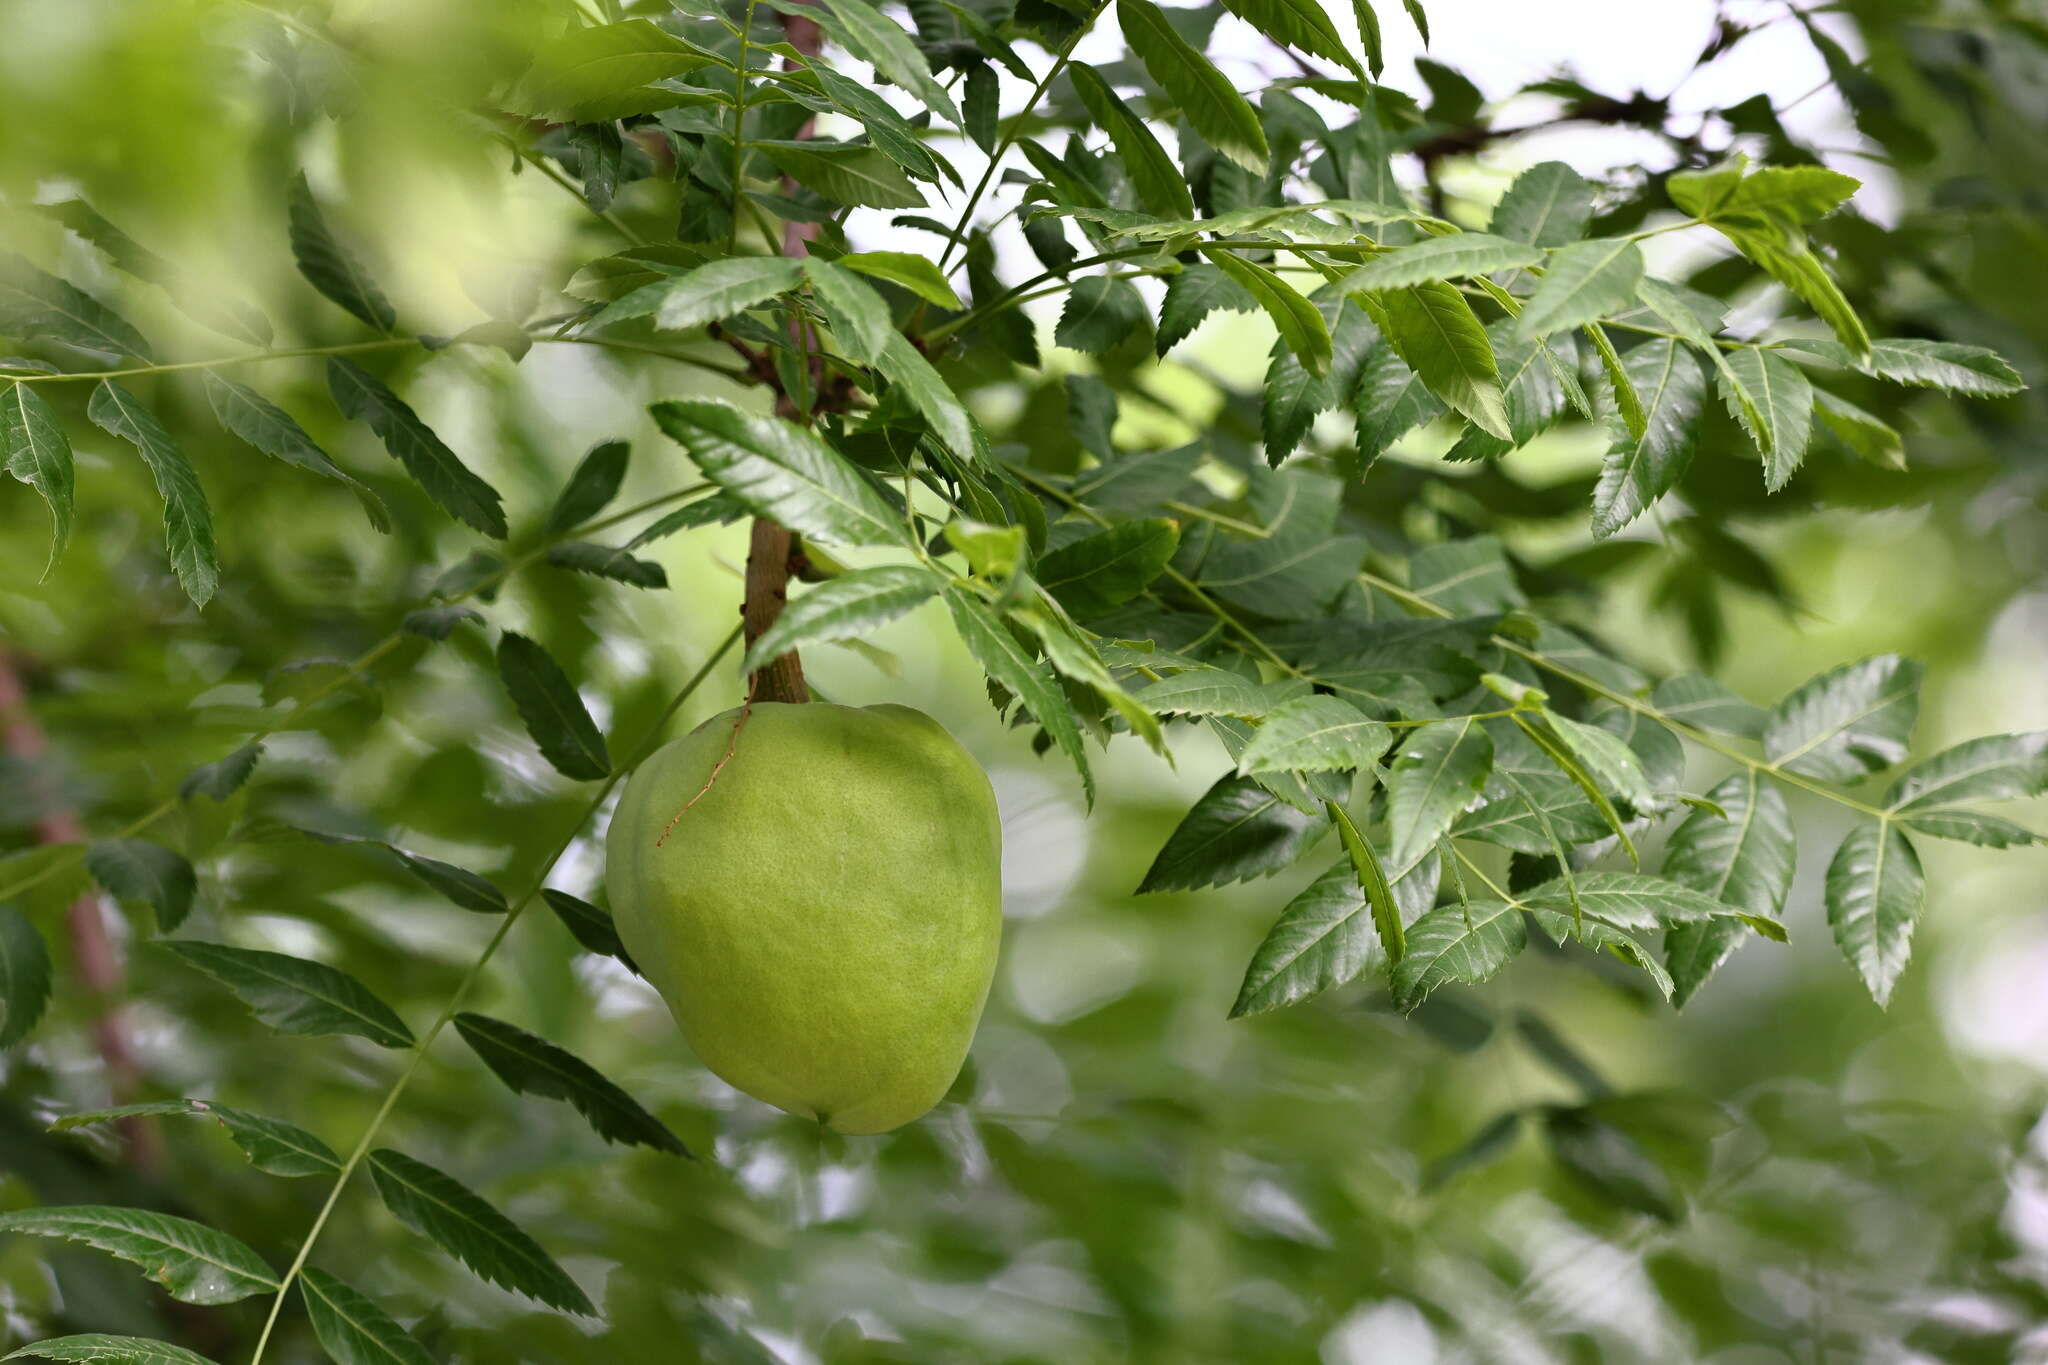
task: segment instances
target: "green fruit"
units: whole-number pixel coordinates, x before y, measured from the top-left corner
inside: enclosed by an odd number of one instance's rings
[[[607,833],[607,885],[621,940],[665,999],[694,1052],[719,1076],[752,1096],[852,1135],[889,1131],[925,1114],[948,1090],[965,1057],[992,980],[1001,928],[1000,824],[990,782],[966,751],[931,718],[908,707],[762,703],[721,714],[651,756],[629,780]]]

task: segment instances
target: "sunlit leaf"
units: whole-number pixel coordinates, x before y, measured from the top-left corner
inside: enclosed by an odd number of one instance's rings
[[[176,1300],[201,1305],[225,1304],[278,1288],[276,1276],[263,1259],[238,1239],[191,1220],[141,1209],[86,1204],[25,1209],[0,1214],[0,1231],[78,1241],[138,1265]]]

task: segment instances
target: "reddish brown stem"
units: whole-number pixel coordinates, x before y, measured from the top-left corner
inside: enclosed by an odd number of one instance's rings
[[[128,1102],[136,1092],[141,1074],[119,997],[125,978],[123,964],[108,929],[105,904],[97,893],[88,891],[69,906],[66,919],[73,966],[81,985],[102,1006],[92,1025],[93,1037],[107,1074],[110,1096],[116,1104]],[[0,727],[6,753],[33,765],[48,754],[48,739],[31,713],[18,659],[0,649]],[[147,1171],[160,1167],[162,1156],[160,1134],[146,1119],[131,1117],[117,1121],[117,1131],[133,1163]],[[45,844],[84,843],[88,837],[76,812],[53,799],[44,805],[35,825],[38,842]]]

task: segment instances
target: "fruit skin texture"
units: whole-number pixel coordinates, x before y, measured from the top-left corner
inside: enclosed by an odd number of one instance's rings
[[[893,704],[859,708],[815,703],[760,703],[715,717],[644,761],[627,784],[606,836],[607,887],[621,940],[660,992],[695,1053],[716,1074],[752,1096],[852,1135],[886,1132],[923,1115],[945,1094],[963,1063],[993,977],[1001,927],[1000,824],[992,787],[979,766],[941,726],[918,710]]]

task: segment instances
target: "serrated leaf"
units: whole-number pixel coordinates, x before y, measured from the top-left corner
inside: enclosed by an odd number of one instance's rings
[[[560,122],[575,123],[603,122],[672,108],[681,103],[684,96],[659,84],[709,65],[713,60],[647,19],[631,19],[618,23],[583,26],[574,24],[540,50],[512,98],[519,111]]]
[[[35,1359],[65,1362],[84,1362],[90,1365],[214,1365],[208,1359],[176,1345],[152,1339],[99,1333],[88,1333],[44,1340],[19,1348],[0,1360]]]
[[[1910,841],[1889,820],[1859,825],[1844,838],[1828,868],[1825,887],[1826,911],[1838,945],[1881,1008],[1885,1006],[1910,956],[1913,932],[1926,892],[1919,858]]]
[[[0,1049],[11,1048],[28,1036],[46,1008],[52,984],[52,966],[46,945],[32,922],[14,905],[0,904]]]
[[[1167,280],[1155,342],[1155,352],[1162,356],[1190,335],[1210,312],[1218,310],[1238,312],[1252,312],[1260,305],[1235,279],[1214,264],[1199,260],[1188,265]]]
[[[1267,684],[1255,682],[1229,670],[1207,666],[1186,670],[1155,681],[1134,694],[1137,702],[1159,715],[1229,716],[1252,720],[1264,716],[1285,697]]]
[[[1319,377],[1328,374],[1332,360],[1332,340],[1329,328],[1318,308],[1278,274],[1228,251],[1206,249],[1204,254],[1255,298],[1274,323],[1282,346],[1299,361],[1309,375]]]
[[[860,144],[805,141],[750,140],[748,146],[761,152],[781,172],[801,185],[839,204],[858,207],[918,209],[926,206],[925,196],[891,159],[873,146]]]
[[[620,941],[612,916],[602,909],[568,893],[548,887],[541,892],[542,898],[582,948],[593,953],[614,958],[636,974],[641,970]]]
[[[1764,460],[1766,489],[1774,492],[1783,487],[1802,462],[1811,435],[1813,396],[1811,384],[1796,366],[1776,355],[1749,346],[1725,353],[1720,368],[1720,387],[1730,412],[1750,436]]]
[[[1392,742],[1393,733],[1383,722],[1367,717],[1354,706],[1334,696],[1314,695],[1283,703],[1268,713],[1258,726],[1252,739],[1238,758],[1238,771],[1369,771]]]
[[[834,339],[847,356],[862,364],[873,364],[896,333],[890,311],[882,296],[859,275],[819,258],[808,258],[803,265],[814,301],[823,312]]]
[[[1357,427],[1357,448],[1361,471],[1368,469],[1399,437],[1442,414],[1443,405],[1390,344],[1375,347],[1364,363],[1352,401]]]
[[[864,128],[873,144],[912,177],[934,183],[945,177],[958,183],[959,177],[952,165],[933,153],[920,138],[920,128],[895,110],[878,91],[833,69],[827,62],[813,58],[807,64],[825,96]],[[971,96],[977,83],[972,71],[989,69],[977,63],[968,76]]]
[[[1224,7],[1281,45],[1335,62],[1357,73],[1360,65],[1345,46],[1342,37],[1320,0],[1224,0]]]
[[[959,312],[965,306],[934,262],[926,257],[907,252],[868,251],[847,254],[836,259],[834,264],[892,283],[939,307]]]
[[[1476,901],[1466,905],[1449,905],[1427,912],[1406,929],[1406,954],[1393,966],[1392,985],[1395,1005],[1404,1012],[1411,1011],[1438,987],[1455,982],[1478,985],[1499,972],[1527,945],[1527,931],[1520,911],[1499,901]]]
[[[898,25],[862,0],[831,0],[820,18],[833,38],[853,54],[873,66],[878,74],[915,94],[920,102],[958,126],[963,117],[944,88],[935,80],[924,53]]]
[[[803,277],[803,262],[783,256],[738,256],[714,260],[690,270],[643,285],[609,303],[587,325],[594,330],[628,319],[652,316],[658,329],[674,331],[688,330],[730,318],[797,287]]]
[[[299,1276],[300,1291],[316,1338],[336,1365],[435,1365],[434,1358],[375,1302],[329,1273],[308,1265]]]
[[[166,940],[160,944],[190,966],[214,978],[241,999],[261,1021],[285,1033],[312,1036],[354,1035],[388,1048],[410,1047],[414,1039],[399,1016],[351,975],[330,966],[283,954],[190,940]]]
[[[1045,667],[1019,644],[1003,621],[967,588],[949,584],[942,593],[961,639],[991,679],[1016,697],[1074,764],[1081,777],[1086,798],[1092,804],[1094,784],[1087,762],[1079,726],[1063,693]]]
[[[1376,851],[1338,802],[1326,801],[1324,809],[1337,829],[1351,869],[1370,906],[1375,932],[1389,960],[1398,963],[1405,953],[1405,937],[1400,908],[1396,901],[1383,864]]]
[[[219,572],[209,505],[196,474],[180,448],[156,415],[124,388],[103,379],[95,387],[87,408],[88,417],[103,430],[135,446],[151,473],[163,503],[167,546],[172,564],[182,588],[195,605],[204,607],[218,587]]]
[[[1852,782],[1904,759],[1918,710],[1918,691],[1923,671],[1921,664],[1897,655],[1881,655],[1833,668],[1801,685],[1772,709],[1763,737],[1766,752],[1776,766],[1829,782]]]
[[[1137,889],[1140,894],[1168,890],[1191,890],[1273,875],[1293,862],[1320,831],[1320,823],[1247,777],[1227,776],[1219,780],[1195,803],[1155,858]]]
[[[2026,799],[2048,792],[2048,730],[2029,733],[1987,736],[1963,742],[1925,760],[1901,776],[1886,795],[1886,806],[1899,811],[1916,811],[1968,801],[1998,801]]]
[[[1500,237],[1541,247],[1560,247],[1580,239],[1593,211],[1593,186],[1565,162],[1549,161],[1532,166],[1517,176],[1493,211],[1489,231]]]
[[[1652,694],[1652,704],[1660,715],[1705,731],[1760,740],[1767,720],[1766,711],[1732,692],[1716,680],[1697,674],[1687,674],[1659,683]]]
[[[328,357],[327,378],[331,396],[345,417],[364,421],[433,501],[453,517],[493,538],[503,539],[508,532],[500,495],[491,485],[472,472],[398,395],[361,367],[342,357]]]
[[[43,575],[46,579],[60,558],[72,529],[74,492],[74,462],[72,448],[54,412],[29,384],[12,382],[0,394],[0,458],[14,478],[33,487],[46,504],[52,519],[52,544]]]
[[[146,841],[132,838],[95,840],[88,848],[84,862],[94,879],[116,899],[142,901],[152,907],[160,933],[174,932],[190,911],[196,891],[196,874],[190,862],[177,853]]]
[[[1142,207],[1160,217],[1193,217],[1194,206],[1187,179],[1148,127],[1135,115],[1094,68],[1077,60],[1068,64],[1067,74],[1096,123],[1108,134]]]
[[[383,533],[391,530],[388,510],[375,492],[335,464],[292,417],[251,388],[208,371],[205,378],[210,407],[224,428],[256,449],[280,461],[343,484],[358,499],[374,528]]]
[[[687,1148],[664,1124],[603,1075],[572,1054],[509,1023],[479,1014],[458,1012],[452,1021],[460,1034],[483,1061],[514,1092],[564,1100],[586,1118],[597,1133],[609,1142],[643,1146],[687,1156]]]
[[[100,1205],[75,1205],[26,1209],[0,1214],[0,1232],[59,1238],[83,1243],[138,1265],[176,1300],[203,1305],[231,1303],[279,1287],[274,1271],[254,1251],[234,1237],[191,1220],[146,1210]]]
[[[1168,567],[1179,544],[1179,525],[1165,517],[1123,521],[1105,530],[1076,539],[1046,554],[1034,573],[1040,585],[1077,617],[1085,618],[1106,612],[1141,594]]]
[[[506,914],[510,907],[501,890],[493,883],[473,871],[375,840],[364,840],[382,846],[395,855],[408,872],[460,908],[476,913]]]
[[[548,762],[564,775],[577,780],[598,780],[610,774],[611,764],[604,738],[566,674],[542,645],[522,635],[508,631],[501,636],[497,650],[499,673],[529,734]]]
[[[1458,232],[1395,248],[1369,261],[1345,278],[1346,290],[1382,290],[1411,286],[1427,282],[1455,280],[1544,263],[1545,252],[1529,243],[1481,232]]]
[[[1299,1003],[1378,969],[1385,962],[1384,948],[1372,928],[1368,900],[1349,861],[1334,864],[1288,903],[1253,955],[1229,1015],[1235,1019]]]
[[[1775,941],[1783,941],[1786,933],[1773,916],[1754,914],[1669,878],[1624,871],[1591,870],[1557,878],[1518,894],[1524,908],[1598,920],[1624,930],[1651,931],[1671,925],[1730,919],[1749,925]]]
[[[1449,283],[1431,282],[1410,288],[1358,295],[1389,344],[1435,396],[1488,434],[1503,440],[1513,439],[1500,384],[1498,364],[1485,330],[1462,295]]]
[[[809,430],[779,418],[750,416],[728,403],[705,400],[680,400],[657,403],[650,409],[658,424],[690,454],[703,473],[752,510],[824,545],[909,545],[903,521],[847,461]]]
[[[1539,338],[1585,324],[1632,306],[1645,268],[1640,246],[1625,238],[1606,238],[1572,243],[1552,252],[1545,275],[1519,316],[1517,329],[1524,338]]]
[[[941,443],[962,459],[973,461],[980,459],[980,443],[976,441],[973,424],[962,402],[936,368],[907,337],[893,330],[876,358],[875,366],[892,384],[902,389]]]
[[[1056,344],[1093,355],[1108,351],[1150,322],[1143,297],[1129,280],[1106,275],[1087,275],[1073,283],[1054,330]]]
[[[749,674],[790,650],[814,643],[826,643],[864,636],[922,604],[940,591],[944,580],[919,565],[898,564],[858,570],[835,577],[789,601],[775,623],[751,645],[741,670]]]
[[[432,1240],[487,1281],[568,1312],[594,1317],[596,1310],[582,1290],[532,1238],[471,1190],[438,1170],[391,1148],[371,1151],[367,1163],[380,1197],[400,1222]]]
[[[621,439],[594,444],[580,461],[549,511],[542,528],[545,534],[561,534],[596,517],[618,493],[628,468],[631,444]]]
[[[291,1177],[335,1174],[341,1169],[341,1160],[323,1140],[295,1125],[207,1100],[181,1099],[140,1103],[61,1116],[49,1125],[49,1132],[63,1132],[133,1116],[194,1116],[212,1119],[220,1124],[256,1168],[270,1174]]]
[[[1478,796],[1493,765],[1493,745],[1489,733],[1476,722],[1467,719],[1431,725],[1415,733],[1397,754],[1386,779],[1392,862],[1404,872],[1431,848],[1459,814]]]
[[[69,345],[114,356],[129,355],[149,364],[155,360],[150,345],[133,326],[88,294],[65,281],[40,270],[18,256],[0,256],[0,332],[30,339],[48,338]]]
[[[587,542],[568,542],[549,548],[546,561],[552,566],[607,579],[643,589],[662,589],[668,586],[667,573],[661,564],[635,557],[622,548]]]
[[[363,266],[333,235],[303,173],[293,178],[288,197],[289,236],[298,270],[320,293],[378,331],[388,334],[396,325],[396,311]]]
[[[1118,23],[1124,38],[1155,81],[1173,99],[1198,133],[1226,157],[1254,174],[1264,174],[1271,152],[1258,116],[1234,84],[1175,30],[1160,10],[1148,0],[1117,0]]]
[[[1706,385],[1705,373],[1693,352],[1680,341],[1657,337],[1631,350],[1622,360],[1623,369],[1643,403],[1643,430],[1639,437],[1616,431],[1604,461],[1594,496],[1593,532],[1597,538],[1614,534],[1677,484],[1692,461]]]
[[[1677,828],[1666,847],[1662,874],[1710,897],[1766,918],[1781,919],[1796,864],[1796,835],[1785,800],[1775,787],[1762,782],[1753,768],[1743,770],[1711,789],[1706,798],[1725,811],[1693,810]],[[1682,1006],[1741,943],[1747,930],[1739,921],[1711,920],[1670,927],[1665,940],[1666,962],[1674,981],[1676,1002]]]
[[[1904,813],[1898,818],[1901,826],[1913,832],[1994,848],[2022,847],[2044,842],[2041,837],[2025,827],[2001,818],[1969,810],[1939,808]]]

